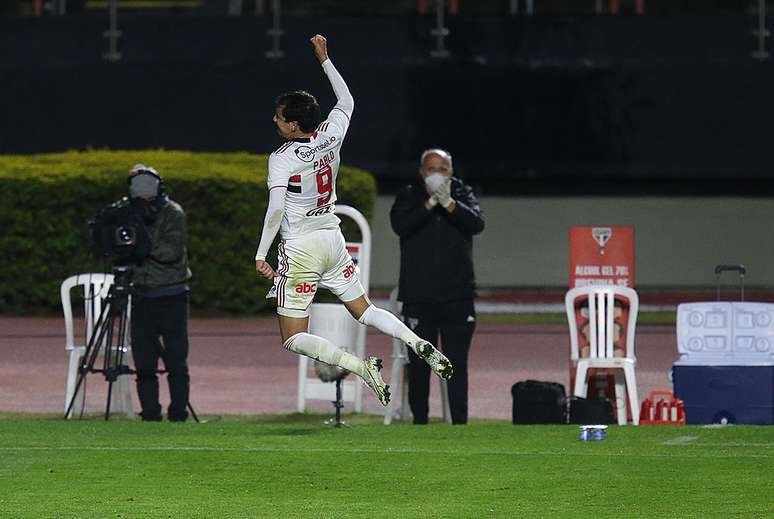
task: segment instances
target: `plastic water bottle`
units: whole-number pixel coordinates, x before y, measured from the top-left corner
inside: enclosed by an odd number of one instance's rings
[[[585,425],[580,427],[580,441],[600,441],[606,439],[607,425]]]

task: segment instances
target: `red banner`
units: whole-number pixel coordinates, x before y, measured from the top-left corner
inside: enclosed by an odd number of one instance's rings
[[[608,285],[612,284],[634,288],[634,228],[630,226],[571,226],[569,234],[569,268],[571,288],[592,285]],[[614,378],[611,369],[591,369],[588,376],[589,383],[587,395],[589,399],[607,398],[615,404]],[[625,324],[629,313],[626,307],[616,319],[621,325],[621,331],[616,343],[619,347],[624,348],[625,338]],[[576,321],[580,327],[581,343],[585,342],[583,325],[589,321],[582,313],[580,308],[576,308]],[[570,388],[574,387],[575,377],[575,368],[570,363]]]
[[[571,226],[569,234],[569,261],[570,287],[586,286],[596,284],[614,284],[630,287],[634,287],[634,228],[630,226]]]

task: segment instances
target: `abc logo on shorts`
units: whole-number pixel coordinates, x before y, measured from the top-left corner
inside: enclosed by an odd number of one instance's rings
[[[305,282],[296,286],[295,292],[299,294],[307,294],[316,292],[316,284],[310,284]]]

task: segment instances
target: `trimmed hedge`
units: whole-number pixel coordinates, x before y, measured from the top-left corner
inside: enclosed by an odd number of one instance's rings
[[[90,239],[86,222],[102,207],[126,195],[128,169],[138,161],[155,167],[164,178],[171,198],[182,205],[187,215],[189,260],[194,276],[192,280],[192,307],[201,310],[238,314],[256,313],[266,306],[265,294],[269,284],[255,273],[253,260],[267,204],[267,156],[247,153],[200,153],[158,150],[154,151],[93,151],[32,155],[0,155],[0,268],[0,313],[15,313],[34,310],[50,311],[60,307],[59,284],[73,273],[110,271],[111,263],[98,255]],[[364,170],[341,166],[337,182],[338,203],[354,206],[370,220],[376,196],[376,184],[372,175]],[[277,258],[273,250],[268,257]]]

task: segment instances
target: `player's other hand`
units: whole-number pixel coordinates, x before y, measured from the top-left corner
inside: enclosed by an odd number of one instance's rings
[[[261,260],[256,260],[255,265],[256,263],[256,271],[262,276],[267,279],[273,279],[276,275],[276,273],[269,263],[265,261]]]
[[[325,37],[319,34],[317,34],[309,39],[314,48],[314,52],[320,63],[322,63],[328,59],[327,46],[327,41]]]

